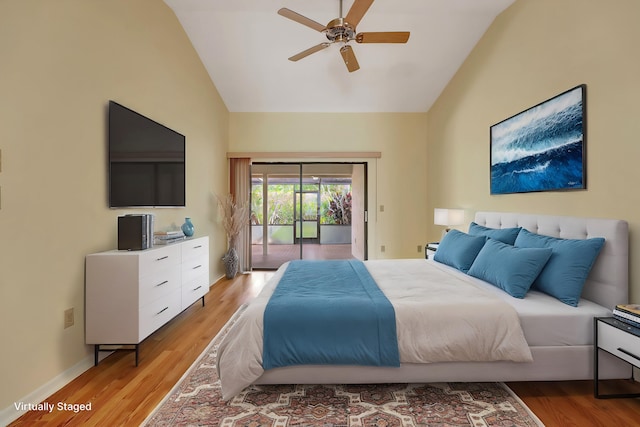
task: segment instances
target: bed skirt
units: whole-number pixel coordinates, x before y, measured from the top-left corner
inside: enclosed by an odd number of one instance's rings
[[[450,362],[423,364],[402,364],[400,368],[352,366],[295,366],[272,369],[264,372],[255,384],[346,384],[401,383],[462,382],[556,381],[577,380],[593,380],[593,346],[575,346],[571,347],[531,347],[534,363],[504,362]],[[599,354],[600,363],[599,374],[600,379],[627,379],[632,377],[632,369],[629,364],[605,352]]]

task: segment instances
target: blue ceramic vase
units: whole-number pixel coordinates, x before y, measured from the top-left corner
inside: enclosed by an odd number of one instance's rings
[[[180,227],[185,236],[189,237],[193,236],[194,232],[194,227],[189,217],[187,217],[186,216],[184,224]]]

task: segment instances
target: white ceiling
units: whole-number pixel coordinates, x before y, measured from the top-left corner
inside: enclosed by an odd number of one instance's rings
[[[348,73],[336,43],[295,63],[286,58],[327,40],[323,34],[276,14],[280,8],[285,7],[324,25],[339,15],[339,0],[164,0],[176,14],[229,110],[233,112],[426,112],[436,99],[497,15],[515,0],[376,0],[358,25],[357,32],[380,31],[411,31],[408,44],[363,44],[351,43],[361,68],[353,73]],[[344,0],[343,16],[347,14],[354,0]]]

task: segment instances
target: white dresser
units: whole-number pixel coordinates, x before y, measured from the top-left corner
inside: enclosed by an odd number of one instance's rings
[[[98,355],[100,351],[113,351],[113,349],[101,349],[100,345],[135,345],[136,365],[138,364],[139,344],[151,334],[199,299],[204,303],[204,295],[209,291],[209,237],[201,237],[139,251],[121,251],[115,250],[87,255],[86,260],[86,343],[95,345],[95,364],[98,364]]]

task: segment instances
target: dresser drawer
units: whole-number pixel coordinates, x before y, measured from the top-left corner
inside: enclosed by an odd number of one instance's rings
[[[209,279],[208,274],[199,277],[193,280],[188,283],[183,284],[182,289],[182,308],[183,310],[187,308],[192,304],[205,295],[209,290]]]
[[[139,306],[142,307],[164,296],[181,287],[181,271],[179,266],[169,266],[139,279]]]
[[[159,270],[172,266],[178,266],[181,262],[181,246],[176,244],[177,245],[168,245],[162,248],[154,249],[140,253],[139,264],[139,277],[145,276]]]
[[[207,256],[202,256],[187,260],[182,264],[182,283],[188,283],[197,277],[206,275],[208,279],[209,273],[209,265]]]
[[[139,341],[143,340],[149,335],[166,323],[182,311],[181,306],[181,289],[177,289],[169,294],[143,307],[140,307],[139,318]]]
[[[205,255],[208,256],[209,250],[209,242],[208,237],[199,238],[185,241],[182,245],[182,261],[184,262],[187,260]]]
[[[601,321],[597,321],[598,333],[598,347],[635,366],[640,368],[640,338],[634,335],[614,327]]]

